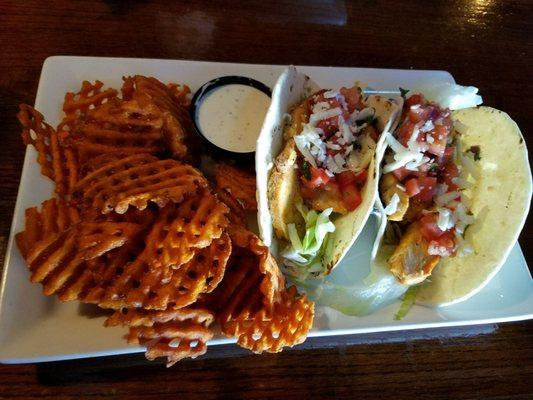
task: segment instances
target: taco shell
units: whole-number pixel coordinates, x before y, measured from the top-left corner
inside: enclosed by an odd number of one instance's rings
[[[316,84],[293,67],[289,67],[281,76],[273,91],[272,102],[258,140],[256,155],[256,164],[258,195],[258,214],[261,237],[266,244],[271,246],[274,255],[278,256],[278,237],[288,239],[286,228],[288,223],[303,224],[303,220],[295,206],[301,199],[298,174],[296,168],[296,151],[292,137],[299,132],[295,127],[301,115],[298,105],[319,88]],[[369,164],[367,181],[361,193],[362,202],[356,210],[343,215],[336,215],[331,219],[336,228],[331,237],[323,262],[328,272],[336,266],[352,245],[363,228],[373,208],[377,192],[376,154]],[[401,109],[401,99],[395,102],[379,96],[368,96],[367,105],[375,108],[379,131],[388,131],[393,129]],[[383,146],[384,135],[381,135],[376,146],[377,150]]]
[[[475,222],[466,230],[465,239],[474,249],[473,253],[462,257],[453,257],[442,260],[427,281],[420,286],[417,297],[417,303],[430,306],[441,306],[453,304],[465,300],[480,291],[500,269],[518,238],[529,210],[532,193],[532,178],[525,141],[516,123],[504,112],[488,107],[480,107],[453,111],[452,116],[458,130],[461,134],[462,149],[466,150],[472,146],[479,146],[481,151],[479,160],[480,176],[475,186],[466,193],[471,199],[471,210],[475,217]]]

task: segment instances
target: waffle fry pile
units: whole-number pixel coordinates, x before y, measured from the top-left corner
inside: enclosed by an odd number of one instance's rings
[[[184,358],[194,358],[206,352],[208,341],[218,332],[237,339],[239,345],[256,353],[276,352],[304,341],[313,322],[314,304],[298,293],[294,287],[287,288],[279,268],[266,246],[246,226],[246,211],[255,210],[255,177],[227,164],[218,165],[213,185],[194,167],[202,150],[193,132],[188,110],[188,87],[174,84],[166,85],[153,78],[134,76],[125,78],[121,91],[103,88],[103,82],[83,82],[79,93],[67,93],[63,107],[65,117],[56,129],[46,123],[42,115],[30,106],[21,105],[18,117],[23,128],[22,137],[25,143],[35,148],[42,173],[55,183],[55,197],[25,211],[25,231],[16,234],[16,243],[29,268],[31,281],[42,285],[44,294],[57,296],[61,301],[76,301],[97,305],[114,313],[105,321],[105,326],[124,326],[129,328],[128,343],[146,346],[146,358],[167,357],[167,367]]]

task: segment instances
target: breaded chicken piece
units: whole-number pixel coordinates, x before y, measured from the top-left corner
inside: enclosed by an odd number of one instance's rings
[[[286,143],[284,148],[276,159],[273,169],[269,178],[267,192],[273,226],[276,236],[285,240],[289,240],[287,225],[294,222],[298,228],[302,229],[304,222],[303,218],[297,209],[295,204],[302,203],[302,198],[300,192],[299,174],[297,168],[297,152],[294,139],[290,138]]]
[[[420,224],[417,222],[409,226],[405,234],[401,237],[400,242],[393,254],[388,261],[391,272],[392,272],[402,284],[413,285],[424,281],[431,273],[440,260],[440,256],[436,255],[428,255],[428,249],[429,243],[422,235],[420,228]]]
[[[394,194],[398,195],[400,200],[397,206],[396,212],[386,217],[391,221],[402,221],[409,207],[409,198],[405,190],[398,187],[399,182],[395,176],[391,173],[387,173],[382,176],[380,183],[380,193],[385,207],[389,204]]]
[[[294,108],[291,112],[291,122],[289,126],[285,130],[283,135],[285,140],[287,140],[295,136],[301,132],[304,124],[308,122],[309,118],[309,106],[307,100],[306,100]]]
[[[317,211],[322,211],[329,208],[333,208],[333,212],[338,213],[343,215],[348,213],[348,211],[342,198],[341,198],[336,194],[330,191],[320,188],[316,188],[313,190],[313,194],[312,198],[306,198],[305,201],[311,208]]]

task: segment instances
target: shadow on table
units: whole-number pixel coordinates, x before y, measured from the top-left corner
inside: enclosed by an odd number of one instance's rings
[[[267,368],[271,366],[290,365],[297,358],[297,362],[304,362],[301,358],[313,357],[317,354],[327,352],[331,353],[331,349],[336,348],[338,354],[343,354],[354,346],[366,347],[371,345],[370,349],[384,345],[403,345],[410,346],[417,342],[433,342],[444,345],[448,344],[452,345],[467,337],[486,335],[494,332],[499,326],[490,324],[476,326],[379,333],[326,337],[310,338],[303,344],[279,354],[266,354],[259,356],[252,354],[248,351],[231,344],[210,347],[207,354],[194,360],[183,360],[167,370],[164,359],[148,362],[142,353],[37,364],[37,376],[39,383],[50,386],[97,382],[104,382],[108,383],[134,381],[141,379],[149,384],[153,378],[160,382],[164,381],[166,376],[175,382],[178,375],[185,383],[190,379],[196,380],[195,373],[210,371],[223,379],[225,374],[229,377],[238,369],[246,371],[255,368]]]

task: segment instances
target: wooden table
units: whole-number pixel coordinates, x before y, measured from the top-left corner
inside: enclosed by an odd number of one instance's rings
[[[19,102],[33,103],[42,62],[50,55],[81,55],[189,59],[237,62],[432,69],[450,70],[458,82],[475,85],[480,88],[486,104],[505,110],[519,123],[529,143],[533,143],[533,86],[531,78],[533,23],[532,1],[488,0],[427,2],[423,1],[366,1],[350,3],[340,0],[299,0],[291,2],[255,2],[163,1],[4,1],[0,1],[0,125],[2,132],[0,151],[0,258],[4,254],[17,192],[24,151],[15,116]],[[429,398],[525,399],[533,397],[533,323],[525,322],[473,327],[403,332],[310,340],[296,349],[277,355],[254,356],[230,346],[215,348],[198,360],[182,362],[167,371],[161,362],[148,363],[140,354],[136,355],[33,365],[0,365],[0,398],[98,398],[114,396],[149,399],[178,398],[374,398],[380,396],[398,399]],[[533,225],[528,223],[520,238],[528,262],[533,263]]]

